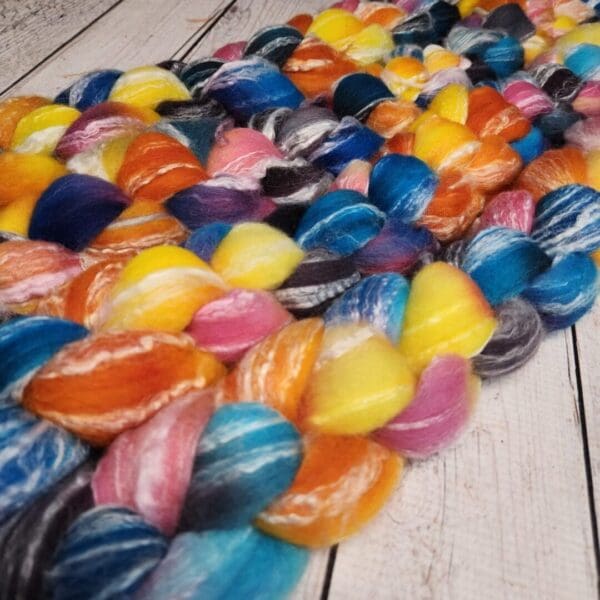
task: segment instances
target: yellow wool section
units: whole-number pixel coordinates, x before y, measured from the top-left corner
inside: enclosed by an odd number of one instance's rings
[[[255,289],[274,289],[290,276],[304,257],[304,253],[296,243],[281,231],[263,223],[242,223],[233,227],[217,248],[211,260],[212,266],[230,285]]]
[[[226,287],[204,261],[191,252],[175,246],[158,246],[141,252],[126,265],[112,291],[111,299],[103,327],[105,329],[148,329],[174,332],[181,331],[188,325],[194,314],[201,306],[223,294]]]
[[[361,31],[364,27],[364,23],[350,12],[342,9],[332,8],[323,11],[314,18],[311,25],[308,30],[307,35],[311,34],[330,44],[337,49],[343,49],[348,43],[350,38]]]
[[[417,126],[415,130],[414,155],[421,159],[434,169],[439,169],[443,162],[466,145],[477,141],[477,136],[465,125],[436,116],[427,119]]]
[[[35,134],[41,135],[46,130],[53,131],[60,127],[63,131],[79,117],[81,113],[74,108],[68,106],[57,104],[50,104],[52,105],[43,106],[32,111],[19,120],[14,132],[11,143],[11,149],[18,149],[27,142],[30,137]],[[35,150],[38,152],[51,153],[54,149],[55,145],[58,140],[53,138],[57,136],[50,136],[47,142],[43,143],[41,148]]]
[[[320,356],[309,385],[306,400],[307,413],[306,423],[309,428],[324,433],[339,435],[366,434],[383,425],[406,407],[413,397],[415,386],[415,378],[401,352],[385,337],[362,324],[349,324],[328,328],[325,334]]]
[[[496,322],[493,311],[473,281],[461,270],[446,263],[436,262],[426,266],[417,274],[413,280],[407,304],[403,330],[399,343],[399,348],[406,357],[411,367],[417,372],[422,371],[434,357],[441,354],[454,353],[467,358],[479,353],[491,337],[496,327]]]
[[[556,42],[556,48],[563,52],[574,45],[583,44],[589,44],[600,45],[600,22],[593,23],[587,23],[574,28],[560,38]]]
[[[109,100],[123,102],[138,107],[153,109],[164,100],[186,100],[191,98],[190,94],[186,87],[175,75],[164,69],[154,66],[145,66],[132,69],[124,73],[116,82],[110,94]]]
[[[128,263],[123,270],[116,289],[117,293],[121,289],[136,283],[153,273],[166,269],[178,267],[181,268],[196,268],[204,270],[211,271],[210,266],[193,252],[177,246],[164,245],[150,248],[141,252]]]
[[[380,25],[374,24],[365,28],[353,37],[351,42],[345,51],[346,55],[361,65],[368,65],[383,60],[395,47],[391,34]]]
[[[461,57],[458,55],[440,46],[434,45],[430,45],[425,48],[424,53],[424,64],[428,72],[432,74],[445,69],[454,68],[459,66]]]
[[[600,150],[590,151],[586,156],[587,169],[588,179],[588,185],[598,191],[600,191]]]
[[[468,115],[468,109],[469,93],[467,88],[463,85],[455,83],[446,86],[438,93],[430,104],[429,109],[441,117],[446,119],[463,125],[466,123]]]
[[[18,234],[23,236],[27,236],[32,213],[37,201],[37,197],[25,197],[14,201],[0,209],[0,231],[4,231]]]

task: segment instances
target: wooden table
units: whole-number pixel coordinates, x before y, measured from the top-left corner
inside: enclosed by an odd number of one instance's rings
[[[534,359],[518,373],[485,385],[473,423],[455,447],[436,457],[410,466],[398,490],[378,518],[360,534],[332,550],[314,552],[308,569],[295,594],[295,599],[487,599],[585,600],[597,596],[599,559],[597,517],[600,506],[600,380],[599,368],[600,306],[575,328],[550,336]],[[327,6],[322,0],[54,0],[2,0],[0,7],[0,89],[3,96],[30,93],[53,95],[82,73],[98,67],[128,68],[171,58],[191,60],[205,56],[224,43],[247,38],[263,25],[282,23],[297,12],[315,12]]]

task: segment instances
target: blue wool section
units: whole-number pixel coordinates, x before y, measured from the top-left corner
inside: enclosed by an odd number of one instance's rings
[[[322,141],[320,146],[309,155],[308,160],[316,165],[337,175],[354,159],[368,160],[377,152],[384,142],[383,138],[369,128],[363,125],[353,117],[344,117],[336,128]]]
[[[369,200],[387,215],[405,223],[412,223],[420,218],[433,198],[438,182],[436,174],[422,161],[416,157],[397,154],[389,154],[380,159],[375,165],[372,170],[369,183]]]
[[[384,273],[370,276],[362,280],[343,294],[329,307],[324,316],[326,324],[336,324],[350,322],[366,322],[386,335],[394,344],[398,342],[402,329],[409,290],[409,285],[405,278],[395,273]]]
[[[22,379],[40,367],[65,345],[85,337],[89,333],[86,328],[70,321],[49,317],[37,316],[14,319],[0,326],[0,385],[0,405],[17,401],[11,397],[11,388]]]
[[[257,188],[253,189],[240,189],[239,179],[232,177],[225,176],[211,179],[209,183],[201,183],[185,189],[173,195],[166,203],[166,209],[189,229],[193,230],[215,222],[230,223],[259,220],[262,216],[261,211],[264,202]]]
[[[566,328],[572,325],[592,308],[596,298],[598,287],[597,267],[594,262],[586,253],[573,253],[556,258],[550,269],[535,278],[529,287],[523,292],[523,296],[529,300],[536,308],[546,326],[551,329],[559,329]]]
[[[277,66],[282,67],[302,40],[304,36],[295,28],[288,25],[277,25],[267,27],[260,30],[253,35],[248,42],[244,52],[244,56],[255,56],[263,58],[271,62]]]
[[[459,20],[460,16],[458,9],[454,5],[441,1],[430,3],[426,10],[410,16],[394,28],[392,32],[394,41],[397,45],[414,44],[424,47],[429,44],[438,43],[448,34],[455,23]]]
[[[294,426],[287,421],[276,411],[262,404],[250,402],[242,402],[238,404],[228,404],[218,409],[212,417],[199,440],[193,466],[191,479],[183,509],[180,526],[181,530],[199,530],[217,528],[230,528],[248,524],[279,495],[290,486],[300,465],[302,456],[301,439]],[[250,397],[238,400],[252,400]]]
[[[351,116],[361,119],[366,118],[373,108],[379,103],[385,100],[395,98],[394,94],[390,91],[383,81],[379,78],[367,73],[352,73],[339,80],[336,85],[333,97],[333,107],[335,112],[340,118],[346,116]]]
[[[255,114],[271,108],[284,107],[295,109],[299,107],[304,97],[291,81],[280,72],[275,65],[263,59],[257,58],[249,58],[224,64],[213,76],[204,88],[204,94],[218,101],[239,121],[245,123]]]
[[[490,304],[494,306],[520,294],[534,278],[550,266],[551,260],[530,237],[519,231],[501,227],[491,227],[478,233],[466,248],[461,267],[477,284]]]
[[[518,153],[525,164],[527,164],[542,154],[545,150],[546,142],[542,133],[538,127],[532,127],[528,134],[510,144],[513,149]]]
[[[434,255],[439,249],[439,244],[431,232],[426,228],[403,223],[397,219],[389,218],[379,234],[359,250],[354,256],[354,261],[359,270],[364,274],[381,273],[386,272],[409,273],[421,258],[429,254]]]
[[[217,58],[204,58],[192,62],[182,68],[179,77],[189,90],[193,97],[198,97],[202,92],[207,82],[226,62]]]
[[[548,255],[553,256],[575,252],[581,252],[588,253],[600,248],[600,193],[590,187],[574,184],[570,184],[559,188],[543,196],[536,206],[536,211],[532,233],[532,237]]]
[[[416,58],[418,60],[422,62],[424,58],[423,49],[419,45],[412,43],[403,43],[405,44],[400,44],[395,47],[391,54],[391,58],[404,56]]]
[[[125,208],[129,203],[129,199],[116,185],[94,176],[78,174],[69,174],[56,180],[43,192],[35,206],[30,222],[28,235],[32,239],[44,240],[58,243],[74,251],[81,251],[111,223]]]
[[[502,31],[456,25],[458,26],[453,27],[446,40],[446,47],[453,52],[461,55],[470,54],[481,56],[486,49],[497,43],[504,35]]]
[[[600,46],[591,44],[581,44],[574,47],[567,52],[564,61],[565,66],[569,68],[577,76],[584,80],[595,80],[600,79]]]
[[[534,124],[548,140],[552,146],[557,147],[564,145],[564,133],[570,126],[582,119],[582,115],[574,111],[569,104],[559,104],[552,112],[538,116],[534,121]]]
[[[97,70],[84,75],[68,88],[59,93],[54,100],[55,103],[70,105],[82,111],[101,103],[108,99],[113,86],[117,79],[122,75],[122,71],[116,70]]]
[[[288,597],[303,573],[309,557],[307,550],[263,534],[250,527],[236,529],[207,531],[202,533],[187,533],[178,535],[171,544],[168,554],[143,587],[138,598],[146,600],[164,600],[168,598],[184,598],[188,600],[221,600],[231,598],[273,600],[282,600]]]
[[[173,137],[189,148],[203,165],[206,165],[207,159],[214,142],[216,130],[222,122],[222,119],[215,117],[202,117],[202,118],[167,120],[163,119],[156,125],[155,129]]]
[[[524,51],[519,41],[511,36],[507,36],[502,38],[490,46],[482,53],[482,57],[485,62],[494,72],[499,78],[508,77],[523,66],[524,58]]]
[[[0,410],[0,488],[3,492],[0,496],[0,523],[50,489],[53,485],[84,462],[88,455],[88,446],[66,431],[45,420],[41,420],[19,406],[2,406]]]
[[[215,222],[196,229],[188,238],[185,243],[184,247],[193,252],[198,256],[209,263],[216,249],[222,240],[232,229],[232,225],[227,223]]]
[[[53,565],[47,577],[49,597],[55,600],[110,600],[132,598],[146,578],[158,565],[168,549],[168,541],[158,530],[143,520],[141,516],[126,508],[110,506],[100,506],[84,513],[71,525],[57,551]]]
[[[377,235],[383,226],[385,219],[385,214],[369,203],[366,197],[357,192],[349,190],[340,190],[324,195],[308,208],[297,228],[295,239],[306,251],[322,247],[343,256],[351,255]]]

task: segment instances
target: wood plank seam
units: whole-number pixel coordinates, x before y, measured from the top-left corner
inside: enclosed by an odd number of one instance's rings
[[[237,1],[238,0],[231,0],[212,21],[208,26],[204,25],[205,29],[201,33],[197,40],[184,52],[180,58],[180,60],[185,60],[185,58],[191,54],[194,50],[228,12],[233,8]],[[173,56],[177,56],[176,52]]]
[[[590,516],[594,545],[594,551],[596,563],[598,593],[600,597],[600,544],[598,528],[598,516],[596,512],[595,493],[589,441],[583,387],[581,365],[579,357],[579,350],[576,327],[574,325],[571,329],[573,351],[574,355],[575,375],[582,441],[588,496]]]
[[[93,26],[117,7],[126,0],[117,0],[117,1],[69,38],[59,45],[33,66],[3,89],[0,92],[0,96],[4,95],[12,88],[39,68],[51,58]]]
[[[337,555],[338,546],[336,543],[329,551],[328,561],[321,594],[320,600],[328,600],[335,564],[336,559]]]

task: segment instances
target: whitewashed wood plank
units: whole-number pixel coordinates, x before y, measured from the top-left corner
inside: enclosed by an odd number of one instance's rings
[[[583,400],[586,419],[586,425],[591,468],[594,487],[595,512],[600,518],[600,345],[600,303],[596,303],[595,308],[576,325],[576,332]]]
[[[35,66],[50,54],[121,0],[55,0],[51,2],[41,2],[37,0],[3,0],[0,4],[0,84],[0,90],[4,89]]]
[[[296,14],[303,13],[315,14],[332,3],[325,0],[302,0],[302,2],[295,2],[288,0],[263,0],[259,2],[255,0],[238,0],[235,4],[219,22],[193,50],[185,60],[193,60],[210,55],[214,50],[227,43],[245,40],[262,27],[284,23]]]
[[[321,596],[326,574],[329,554],[329,549],[320,549],[322,550],[312,551],[310,557],[308,565],[304,573],[302,578],[289,598],[289,600],[318,600]]]
[[[10,90],[10,94],[39,93],[51,96],[67,86],[80,75],[90,70],[110,67],[126,69],[141,65],[155,63],[168,58],[181,49],[182,45],[188,46],[211,25],[211,18],[219,15],[228,2],[224,0],[201,1],[188,0],[125,0],[116,7]]]
[[[329,599],[481,599],[590,599],[596,597],[596,575],[573,363],[569,352],[570,332],[558,333],[546,340],[535,358],[519,372],[485,386],[472,426],[455,447],[430,460],[412,465],[387,508],[363,533],[339,546]]]

